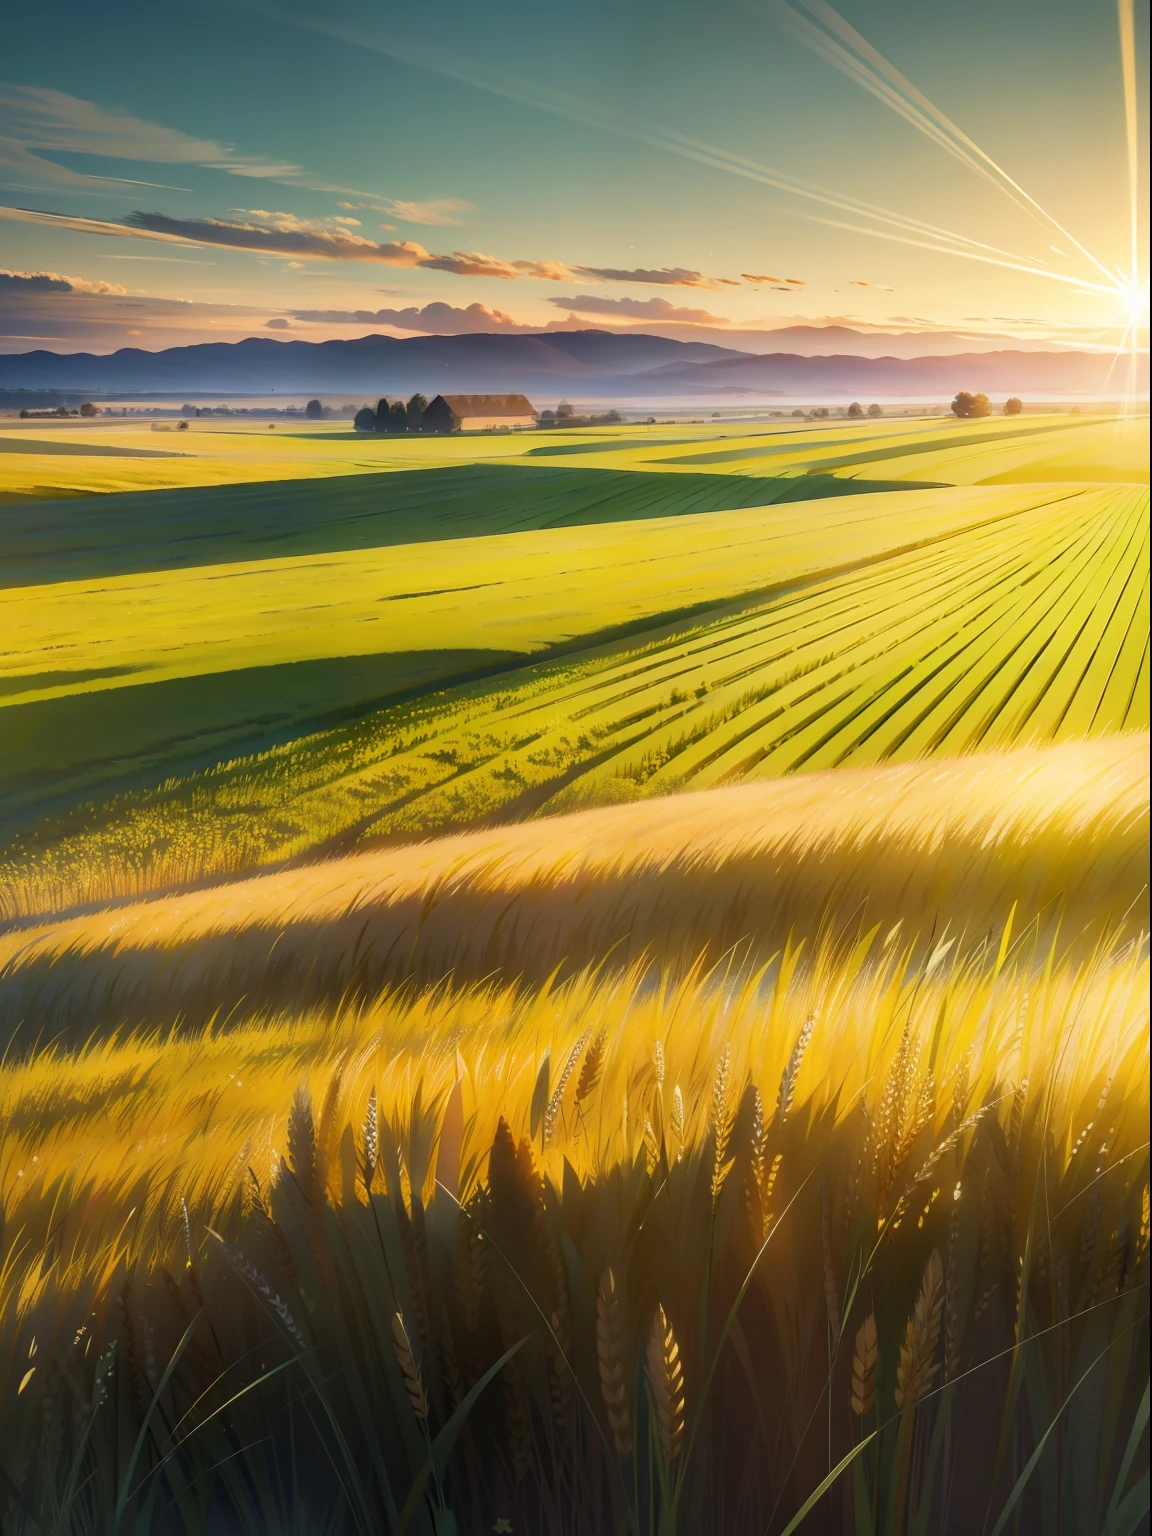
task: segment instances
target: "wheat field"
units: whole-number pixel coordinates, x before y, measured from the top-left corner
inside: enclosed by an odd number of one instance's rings
[[[54,1029],[0,1068],[4,1221],[0,1340],[8,1380],[0,1462],[23,1510],[65,1529],[172,1528],[336,1529],[690,1532],[967,1530],[1000,1520],[1046,1530],[1060,1507],[1074,1529],[1130,1530],[1148,1273],[1147,739],[1141,737],[845,773],[834,799],[824,775],[552,819],[13,931],[3,940],[6,1006]],[[373,923],[404,965],[354,974],[348,957]],[[621,932],[638,946],[611,958]]]
[[[0,1517],[4,1536],[809,1536],[1136,1536],[1148,1521],[1149,1074],[1146,422],[1032,415],[1012,422],[684,426],[416,442],[195,427],[178,439],[118,427],[38,429],[0,454],[4,588],[5,841],[0,862]]]

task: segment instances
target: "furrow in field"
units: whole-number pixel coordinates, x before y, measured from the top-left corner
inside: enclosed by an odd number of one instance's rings
[[[1147,530],[1138,508],[1138,498],[1133,495],[1118,522],[1117,536],[1106,556],[1100,559],[1089,589],[1054,641],[1057,659],[1046,684],[1035,692],[1027,713],[1017,724],[1017,732],[1027,731],[1038,739],[1052,739],[1072,707],[1094,656],[1104,648],[1105,639],[1120,601],[1146,556]]]
[[[903,587],[898,571],[892,607],[880,610],[875,629],[864,634],[855,647],[843,643],[843,635],[834,625],[827,639],[834,647],[817,686],[811,678],[791,696],[780,697],[758,736],[742,730],[742,739],[708,762],[695,782],[712,783],[757,769],[760,773],[782,771],[778,754],[787,747],[787,763],[804,763],[806,748],[828,728],[820,723],[825,716],[834,716],[837,728],[852,711],[845,702],[856,696],[859,708],[865,707],[876,689],[876,674],[893,673],[893,650],[903,645],[902,672],[922,667],[932,647],[924,642],[924,632],[956,627],[947,606],[950,597],[962,608],[969,605],[979,575],[964,561],[945,579],[928,573],[932,589],[922,595]],[[1034,579],[1030,560],[1014,563],[1005,550],[993,550],[987,565],[987,580],[993,591],[1005,587],[1007,600],[1019,603],[1017,584]],[[835,684],[840,677],[851,677],[849,685],[821,697],[821,689]]]
[[[993,613],[986,624],[975,624],[976,595],[961,616],[960,645],[946,669],[929,686],[913,694],[906,708],[891,711],[883,734],[867,755],[852,753],[851,761],[878,760],[898,752],[900,756],[914,756],[934,749],[966,718],[974,701],[996,687],[997,656],[1022,623],[1035,622],[1055,596],[1051,582],[1072,570],[1091,542],[1091,534],[1073,540],[1056,565],[1050,552],[1041,547],[1032,552],[1030,582]]]

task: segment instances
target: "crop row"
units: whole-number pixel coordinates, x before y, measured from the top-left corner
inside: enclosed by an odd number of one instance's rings
[[[593,650],[391,709],[265,754],[83,810],[10,848],[11,910],[32,911],[276,863],[301,855],[499,819],[810,769],[998,749],[1016,742],[1061,740],[1148,727],[1147,493],[1127,488],[1074,492],[856,571],[806,583],[762,603],[715,609],[709,619]]]

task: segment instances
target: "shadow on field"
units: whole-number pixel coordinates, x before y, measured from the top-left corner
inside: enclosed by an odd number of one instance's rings
[[[525,661],[523,653],[481,649],[429,649],[307,660],[75,693],[12,707],[7,711],[0,762],[1,826],[99,789],[111,779],[118,790],[156,781],[160,775],[186,772],[267,747],[377,707],[422,693],[441,683],[477,679]],[[76,673],[48,674],[73,683]],[[110,677],[132,669],[106,669]]]
[[[911,482],[873,482],[812,475],[786,479],[712,473],[679,473],[516,463],[474,465],[92,496],[0,506],[0,586],[21,586],[258,559],[268,559],[562,527],[743,509],[783,501],[916,488]]]

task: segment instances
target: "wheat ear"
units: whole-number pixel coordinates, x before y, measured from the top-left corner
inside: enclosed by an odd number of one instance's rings
[[[713,1090],[712,1111],[712,1126],[714,1137],[714,1155],[711,1185],[711,1195],[714,1208],[718,1200],[723,1186],[728,1158],[728,1147],[732,1126],[732,1113],[729,1099],[728,1084],[731,1054],[730,1042],[725,1047],[718,1066]]]
[[[928,1390],[937,1371],[936,1357],[940,1340],[943,1303],[943,1268],[939,1253],[934,1249],[928,1260],[912,1317],[908,1321],[897,1367],[896,1406],[900,1410],[913,1407]]]
[[[311,1096],[307,1088],[302,1085],[297,1090],[288,1116],[287,1135],[288,1166],[302,1194],[310,1202],[314,1198],[317,1167],[317,1143]]]
[[[564,1094],[568,1083],[578,1061],[589,1041],[591,1031],[586,1031],[571,1049],[556,1085],[548,1101],[543,1118],[543,1140],[545,1145],[550,1144],[553,1139],[557,1122],[559,1118]]]
[[[856,1335],[852,1367],[851,1408],[856,1415],[862,1417],[870,1412],[874,1403],[878,1349],[877,1331],[874,1313],[869,1313]]]
[[[379,1161],[378,1113],[376,1091],[374,1086],[370,1093],[362,1131],[361,1171],[366,1194],[370,1195],[375,1174]]]
[[[612,1270],[607,1268],[601,1278],[597,1298],[597,1350],[600,1385],[617,1454],[625,1456],[631,1453],[633,1443],[624,1367],[623,1332],[618,1295]]]
[[[393,1316],[392,1327],[394,1347],[410,1403],[417,1420],[424,1421],[428,1416],[428,1400],[422,1381],[421,1374],[401,1312],[397,1311]]]
[[[817,1020],[818,1015],[814,1010],[807,1017],[798,1036],[782,1075],[778,1091],[777,1118],[779,1124],[783,1125],[792,1106],[800,1069]]]
[[[602,1073],[607,1043],[607,1030],[601,1029],[589,1045],[582,1064],[575,1092],[575,1104],[578,1106],[588,1099],[598,1084]]]
[[[685,1427],[685,1395],[683,1371],[678,1343],[673,1329],[662,1306],[658,1306],[653,1321],[646,1352],[647,1372],[655,1406],[658,1431],[664,1458],[670,1464],[677,1459],[681,1451]]]

